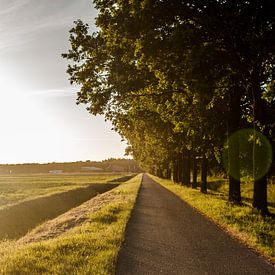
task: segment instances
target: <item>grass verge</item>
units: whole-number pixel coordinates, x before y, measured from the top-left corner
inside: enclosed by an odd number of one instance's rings
[[[11,242],[4,242],[0,243],[0,273],[3,274],[106,274],[114,274],[117,255],[124,237],[124,232],[139,189],[141,178],[140,174],[129,181],[110,191],[112,195],[112,200],[107,200],[106,204],[97,211],[87,214],[87,219],[84,223],[69,230],[57,237],[52,239],[36,242],[29,243]]]
[[[229,183],[228,179],[224,179],[220,177],[209,177],[208,182],[208,187],[210,191],[210,193],[212,192],[216,192],[219,194],[223,194],[226,198],[228,195],[229,187]],[[241,183],[241,193],[243,202],[246,203],[251,204],[253,200],[253,194],[254,184],[248,180],[243,180]],[[267,189],[267,193],[269,210],[270,212],[275,214],[275,184],[271,180],[269,185],[268,183]]]
[[[198,190],[192,189],[188,187],[176,184],[169,180],[163,179],[150,175],[153,179],[163,186],[177,195],[196,209],[219,225],[224,229],[250,247],[266,257],[275,264],[275,219],[271,217],[263,217],[258,213],[252,210],[248,203],[244,206],[235,206],[227,202],[226,198],[223,194],[216,192],[210,190],[209,194],[203,194]]]

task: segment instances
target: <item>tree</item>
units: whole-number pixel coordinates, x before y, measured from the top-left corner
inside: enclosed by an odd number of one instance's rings
[[[80,84],[81,88],[78,94],[78,103],[86,103],[91,114],[104,114],[106,118],[112,121],[117,131],[127,139],[134,156],[159,175],[167,173],[172,168],[174,181],[189,184],[190,180],[191,154],[202,158],[202,191],[206,193],[207,158],[219,158],[218,153],[222,148],[226,137],[235,132],[252,120],[254,126],[259,124],[259,130],[270,132],[272,123],[266,121],[266,111],[273,103],[265,101],[270,95],[266,88],[272,80],[274,65],[272,31],[274,27],[273,3],[269,0],[241,1],[182,1],[175,0],[163,1],[115,1],[94,0],[95,5],[99,12],[96,23],[100,31],[92,34],[88,33],[88,26],[79,21],[71,31],[70,41],[72,46],[68,53],[63,56],[74,62],[68,69],[72,82]],[[262,178],[262,183],[255,181],[254,206],[263,212],[267,212],[266,191],[266,179]],[[229,176],[229,201],[241,204],[240,177]],[[229,142],[229,169],[240,170],[239,157],[240,153],[238,147]]]

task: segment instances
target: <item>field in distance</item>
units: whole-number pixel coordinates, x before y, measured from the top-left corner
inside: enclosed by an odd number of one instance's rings
[[[9,175],[0,175],[0,210],[9,206],[28,200],[43,196],[51,195],[55,193],[59,193],[74,189],[81,187],[86,187],[93,184],[112,182],[116,182],[116,179],[130,175],[130,173],[90,173],[88,174],[60,174],[56,175],[46,174],[31,174]]]

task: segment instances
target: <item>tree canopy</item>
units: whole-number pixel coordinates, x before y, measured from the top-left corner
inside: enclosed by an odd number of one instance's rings
[[[110,0],[93,0],[99,15],[96,20],[98,31],[90,34],[88,25],[78,20],[70,32],[71,49],[63,56],[70,61],[68,69],[71,83],[77,83],[80,87],[76,103],[85,103],[89,112],[94,115],[102,114],[113,123],[115,129],[129,144],[127,151],[147,170],[157,175],[170,178],[172,173],[174,181],[186,184],[190,184],[190,170],[197,171],[197,161],[201,160],[202,183],[205,179],[207,163],[210,169],[221,169],[221,157],[226,139],[239,129],[250,127],[263,133],[275,147],[275,120],[274,109],[275,105],[274,76],[274,0],[242,0],[238,1],[220,0],[203,1],[167,0]],[[254,206],[263,212],[267,212],[266,179],[265,175],[262,179],[255,179]],[[235,203],[241,203],[240,178],[232,177],[229,168],[229,200]],[[229,167],[240,170],[239,147],[228,142]]]

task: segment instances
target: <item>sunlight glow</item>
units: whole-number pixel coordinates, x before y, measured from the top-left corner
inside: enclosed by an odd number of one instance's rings
[[[70,89],[60,90],[47,90],[37,91],[29,89],[24,81],[0,67],[0,123],[1,127],[0,144],[0,163],[53,162],[88,160],[100,160],[112,157],[124,157],[124,153],[125,143],[120,142],[120,137],[112,131],[110,123],[105,123],[102,117],[93,117],[85,110],[85,106],[75,106],[75,96]]]
[[[118,134],[111,131],[112,126],[104,121],[103,117],[93,117],[86,111],[85,106],[75,106],[76,88],[70,86],[66,72],[67,62],[61,58],[61,53],[67,51],[69,44],[69,32],[75,19],[80,18],[92,25],[97,13],[89,1],[84,0],[78,1],[33,1],[27,0],[1,1],[0,19],[0,119],[1,130],[0,141],[0,163],[53,162],[87,160],[100,160],[112,157],[123,157],[126,144],[120,142],[121,139]]]
[[[33,151],[42,156],[51,152],[53,148],[59,149],[55,147],[57,143],[62,143],[66,134],[63,128],[61,132],[56,129],[56,124],[53,117],[47,113],[42,104],[38,99],[28,94],[24,87],[20,85],[21,81],[15,81],[11,79],[10,75],[4,73],[4,69],[0,71],[0,95],[1,99],[0,104],[0,123],[1,127],[0,146],[0,162],[20,162],[28,159],[27,155],[33,154]],[[58,133],[58,135],[54,135],[53,133]]]

